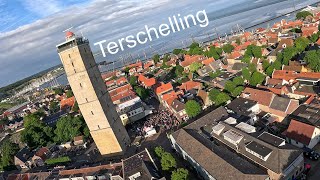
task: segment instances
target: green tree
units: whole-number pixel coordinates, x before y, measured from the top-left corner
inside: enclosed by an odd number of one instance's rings
[[[241,44],[240,38],[237,38],[236,40],[236,44],[239,45]]]
[[[165,151],[162,155],[161,160],[161,164],[162,170],[171,170],[172,168],[176,168],[177,164],[175,159],[170,153],[166,152]]]
[[[141,87],[137,87],[136,86],[135,91],[140,98],[144,100],[148,97],[150,93],[149,92],[148,90]]]
[[[187,180],[189,175],[189,174],[188,170],[183,168],[179,168],[179,169],[173,171],[171,176],[171,180]]]
[[[190,66],[190,70],[191,72],[195,72],[202,67],[202,64],[198,62],[193,62]]]
[[[74,95],[72,91],[73,90],[68,90],[66,94],[67,98],[73,97]]]
[[[54,91],[55,94],[58,95],[62,95],[64,93],[63,89],[59,88],[55,88]]]
[[[239,86],[237,87],[233,90],[231,94],[233,97],[237,97],[238,96],[243,92],[244,88],[243,86]]]
[[[60,109],[60,104],[58,102],[54,101],[52,101],[51,103],[50,101],[50,106],[49,106],[51,113],[55,113],[59,111]]]
[[[231,53],[233,50],[234,48],[235,47],[230,44],[227,44],[222,47],[222,48],[225,53]]]
[[[283,54],[282,64],[287,65],[289,65],[289,61],[297,54],[297,51],[295,47],[288,47],[285,49],[284,50],[282,54]]]
[[[308,64],[309,67],[313,70],[317,72],[320,72],[320,51],[313,50],[311,51],[306,52],[306,54],[304,58],[304,59]]]
[[[249,55],[244,55],[244,57],[240,60],[244,63],[245,63],[249,64],[252,58],[253,57],[247,56]]]
[[[185,105],[185,107],[187,115],[191,118],[196,116],[201,113],[201,107],[199,103],[194,100],[189,100]]]
[[[222,92],[217,89],[214,88],[210,90],[209,95],[209,99],[214,102],[216,98],[220,93],[220,92]]]
[[[211,47],[209,51],[205,51],[204,54],[205,56],[209,57],[213,57],[215,59],[220,59],[221,53],[220,51],[222,51],[222,49],[213,47]]]
[[[134,87],[134,86],[138,86],[137,85],[138,78],[135,76],[130,76],[129,81],[130,85]]]
[[[163,58],[163,62],[168,62],[170,59],[170,55],[169,54],[165,54]]]
[[[153,59],[154,63],[157,64],[158,63],[160,59],[160,55],[159,54],[155,54],[152,59]]]
[[[271,77],[274,70],[275,69],[273,65],[269,66],[266,70],[266,74],[270,77]]]
[[[255,72],[256,70],[257,72],[257,66],[255,64],[251,63],[249,63],[248,68],[251,73]]]
[[[155,154],[157,155],[157,157],[161,158],[164,153],[165,153],[165,151],[161,146],[157,146],[156,148],[155,146],[154,152],[155,150]]]
[[[224,90],[228,91],[230,93],[236,88],[236,84],[233,82],[229,80],[227,81],[226,82],[224,88]]]
[[[221,70],[218,70],[214,72],[210,72],[209,75],[211,78],[215,78],[219,76],[220,74],[221,76]]]
[[[304,51],[308,46],[310,42],[309,41],[307,38],[303,37],[300,37],[296,39],[295,42],[295,46],[298,53],[300,53]]]
[[[193,42],[189,47],[190,49],[199,48],[200,47],[199,43],[195,42]]]
[[[251,86],[257,86],[258,84],[262,84],[263,80],[264,82],[265,76],[265,75],[259,72],[255,72],[251,75],[253,76],[249,79],[251,80],[249,81]]]
[[[233,83],[237,86],[243,86],[244,84],[244,79],[240,76],[238,76],[233,79]]]
[[[182,52],[182,49],[174,49],[173,52],[173,54],[178,55]]]
[[[72,108],[73,113],[74,112],[78,112],[79,110],[79,106],[77,102],[76,101],[73,107]]]
[[[281,70],[282,69],[282,65],[280,61],[276,60],[273,64],[274,68],[277,70]]]
[[[56,125],[56,129],[54,131],[55,135],[54,140],[56,142],[62,143],[67,142],[73,140],[73,138],[79,135],[83,134],[83,129],[85,125],[83,117],[78,117],[66,116],[59,119]]]
[[[250,57],[261,58],[262,56],[262,51],[260,46],[253,45],[249,45],[246,50],[245,55],[245,56]]]
[[[14,155],[18,152],[19,148],[17,144],[12,143],[8,138],[6,141],[5,139],[2,143],[0,151],[0,169],[3,170],[9,170],[12,165],[13,165],[14,161]]]
[[[227,101],[231,100],[231,97],[227,94],[222,92],[220,93],[216,96],[216,97],[214,101],[215,105],[218,106],[225,104]]]
[[[175,73],[176,77],[181,77],[183,75],[184,69],[182,66],[178,65],[175,67]]]
[[[270,65],[270,63],[266,60],[265,59],[262,63],[263,70],[266,71],[267,69]]]
[[[251,77],[251,73],[248,68],[243,68],[242,71],[242,75],[245,80],[249,80]]]
[[[316,32],[314,35],[313,33],[310,37],[310,41],[314,43],[317,42],[317,41],[319,37],[319,36]]]
[[[296,19],[300,19],[303,20],[308,16],[313,16],[313,14],[308,11],[300,11],[302,12],[298,12],[296,15]]]
[[[129,67],[125,67],[124,72],[127,76],[128,75],[131,68]]]
[[[24,128],[25,128],[21,133],[21,141],[27,144],[29,147],[34,148],[42,146],[46,146],[48,143],[52,142],[53,135],[53,131],[51,127],[45,125],[41,120],[44,116],[44,114],[40,112],[35,112],[37,113],[34,113],[24,117]]]

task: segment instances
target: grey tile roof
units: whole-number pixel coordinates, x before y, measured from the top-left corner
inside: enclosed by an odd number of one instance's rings
[[[286,112],[287,109],[290,103],[291,99],[277,96],[276,95],[273,99],[273,101],[271,103],[270,108],[284,112]]]

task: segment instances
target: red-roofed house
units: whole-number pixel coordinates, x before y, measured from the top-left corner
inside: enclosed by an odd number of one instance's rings
[[[283,134],[286,136],[288,142],[291,143],[291,144],[301,148],[307,146],[307,147],[312,149],[314,146],[318,144],[320,137],[320,130],[317,128],[311,125],[292,119],[288,128]]]
[[[71,108],[74,106],[75,102],[75,97],[74,96],[66,99],[61,100],[60,103],[60,109],[64,109]]]
[[[301,28],[302,34],[302,36],[305,37],[309,37],[313,34],[317,33],[318,31],[318,27],[303,27]]]
[[[202,84],[199,82],[192,81],[188,81],[184,83],[181,83],[183,84],[179,87],[181,90],[188,91],[192,89],[198,89],[198,90],[202,89]]]
[[[185,55],[184,60],[185,61],[180,62],[180,65],[187,71],[189,71],[189,67],[192,63],[197,62],[201,63],[201,61],[208,59],[204,56],[200,55],[191,56],[189,55]]]
[[[153,87],[156,83],[156,79],[154,78],[148,78],[141,74],[140,74],[138,78],[138,82],[141,83],[142,86],[146,88],[150,88],[149,89]]]
[[[238,59],[242,56],[240,52],[238,51],[233,51],[227,58],[228,64],[232,65],[233,64],[237,62],[241,62],[242,61]]]
[[[154,90],[156,95],[157,95],[157,96],[160,101],[161,95],[162,95],[173,90],[173,87],[171,83],[170,82],[166,84],[165,84],[161,82],[161,83],[156,86]]]
[[[213,59],[215,58],[209,58],[207,59],[202,61],[203,66],[204,65],[208,65],[216,60]]]
[[[117,86],[120,86],[125,84],[129,82],[128,81],[125,77],[121,77],[117,79],[116,78],[116,82]]]

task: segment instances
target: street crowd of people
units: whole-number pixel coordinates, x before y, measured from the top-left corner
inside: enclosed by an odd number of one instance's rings
[[[174,126],[179,122],[176,117],[169,113],[169,112],[165,110],[161,110],[151,115],[148,118],[147,116],[147,121],[145,121],[144,126],[147,127],[152,127],[150,126],[156,127],[165,128],[163,129],[167,130],[171,129]]]

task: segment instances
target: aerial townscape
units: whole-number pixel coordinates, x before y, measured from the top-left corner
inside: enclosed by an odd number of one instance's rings
[[[294,20],[287,20],[285,16],[279,21],[268,27],[259,27],[248,30],[240,30],[207,42],[199,42],[195,41],[186,48],[172,49],[170,53],[156,54],[146,59],[137,59],[119,68],[111,68],[107,71],[102,71],[101,66],[113,65],[109,63],[97,63],[88,38],[70,29],[61,35],[61,43],[55,46],[62,64],[33,76],[29,79],[1,88],[0,119],[0,179],[15,180],[41,180],[50,179],[59,180],[150,180],[154,179],[189,180],[203,179],[210,180],[320,180],[320,6],[309,7],[298,11]],[[62,85],[57,82],[57,77],[66,75],[68,85]],[[48,85],[42,88],[43,83]]]

